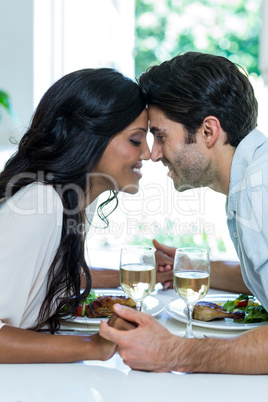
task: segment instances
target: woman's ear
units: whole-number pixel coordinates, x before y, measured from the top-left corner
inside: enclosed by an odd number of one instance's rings
[[[218,138],[220,133],[221,127],[219,120],[214,116],[208,116],[203,120],[202,127],[202,137],[208,149],[214,145]]]

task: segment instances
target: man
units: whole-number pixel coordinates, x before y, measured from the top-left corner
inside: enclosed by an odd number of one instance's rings
[[[150,130],[154,136],[154,141],[151,157],[153,161],[160,161],[170,169],[168,175],[172,178],[175,187],[179,192],[194,187],[206,186],[227,196],[226,210],[229,230],[239,258],[244,281],[249,290],[258,298],[264,307],[268,310],[268,210],[265,206],[268,189],[268,138],[257,130],[257,104],[251,84],[245,74],[241,72],[237,66],[224,58],[207,54],[191,52],[174,58],[150,69],[139,78],[140,85],[148,100],[149,110]],[[125,332],[111,327],[103,322],[100,331],[102,336],[117,343],[119,352],[126,363],[132,368],[158,371],[179,371],[256,374],[261,373],[268,373],[268,326],[262,326],[231,339],[206,338],[202,339],[186,339],[177,337],[171,334],[150,316],[117,306],[114,310],[118,316],[129,322],[135,323],[136,327]]]

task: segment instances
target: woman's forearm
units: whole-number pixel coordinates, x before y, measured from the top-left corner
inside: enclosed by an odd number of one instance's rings
[[[5,325],[0,331],[0,363],[59,363],[74,362],[84,360],[108,360],[114,353],[115,349],[115,345],[106,341],[97,334],[89,336],[59,335],[53,335],[45,333],[40,333]]]
[[[119,286],[120,286],[119,270],[115,269],[103,268],[90,268],[91,275],[92,279],[92,288],[115,288]]]
[[[238,262],[228,261],[220,261],[211,261],[211,282],[210,286],[212,288],[241,293],[251,294],[250,290],[246,286],[244,282],[242,277],[240,265]],[[115,288],[120,286],[119,272],[117,269],[101,268],[90,268],[92,279],[92,288]]]
[[[250,290],[247,287],[244,283],[239,262],[227,261],[211,261],[211,282],[210,284],[211,288],[219,289],[227,291],[240,293],[251,294]]]

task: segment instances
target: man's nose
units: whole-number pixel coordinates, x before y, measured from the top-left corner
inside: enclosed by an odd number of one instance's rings
[[[160,144],[156,144],[154,141],[152,148],[151,155],[151,160],[155,162],[156,162],[160,161],[163,157],[163,155],[162,146]]]

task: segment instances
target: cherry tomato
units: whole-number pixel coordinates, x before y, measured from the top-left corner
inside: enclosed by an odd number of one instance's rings
[[[245,299],[240,301],[239,300],[238,307],[242,307],[243,308],[247,306],[247,300]]]
[[[82,315],[83,310],[83,306],[81,304],[79,307],[78,305],[77,311],[76,309],[75,315],[81,317]]]

